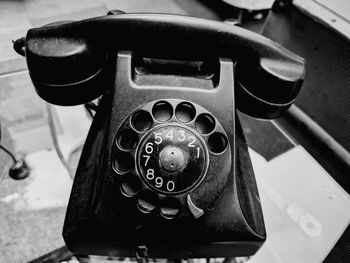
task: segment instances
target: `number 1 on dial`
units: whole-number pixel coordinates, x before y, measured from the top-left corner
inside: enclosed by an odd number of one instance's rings
[[[197,158],[201,157],[200,156],[200,147],[198,147],[196,148],[197,152]]]

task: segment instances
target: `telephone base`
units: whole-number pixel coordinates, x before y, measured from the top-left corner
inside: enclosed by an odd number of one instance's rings
[[[236,125],[236,152],[238,160],[236,166],[236,185],[241,189],[236,189],[238,196],[234,193],[232,176],[225,191],[229,194],[224,194],[217,202],[217,207],[222,207],[205,215],[206,218],[199,218],[181,229],[181,225],[176,229],[169,229],[169,237],[157,240],[158,234],[166,229],[157,230],[153,233],[148,233],[149,243],[141,243],[133,242],[133,232],[125,239],[112,229],[124,226],[116,226],[114,219],[116,215],[103,211],[96,207],[94,211],[83,211],[90,205],[88,195],[93,189],[89,188],[95,183],[96,178],[89,178],[81,174],[77,174],[74,185],[64,228],[63,233],[67,246],[76,255],[98,255],[112,257],[134,257],[137,245],[146,245],[149,258],[167,258],[172,259],[195,258],[234,257],[250,256],[256,253],[263,244],[266,238],[264,224],[259,200],[253,171],[244,137],[240,125]],[[235,223],[230,220],[230,215],[234,212],[232,199],[239,199],[240,206],[244,215],[243,221],[238,223],[239,227],[226,233],[224,229],[229,228]],[[196,231],[217,231],[215,238],[223,237],[223,241],[213,241],[203,240],[203,235],[199,234],[197,240],[194,233],[189,233],[194,226],[193,224],[200,224]],[[170,236],[180,231],[175,241]],[[226,213],[225,209],[231,209],[230,213]],[[242,202],[243,198],[248,201]],[[168,227],[173,228],[173,224]]]
[[[189,78],[176,75],[165,76],[161,74],[148,76],[147,84],[136,78],[132,53],[118,53],[115,88],[102,98],[84,147],[75,178],[67,211],[63,232],[63,236],[68,247],[73,253],[81,255],[98,255],[114,257],[134,257],[138,246],[145,246],[149,257],[178,259],[185,258],[239,257],[253,255],[259,249],[266,239],[265,229],[259,196],[244,136],[234,106],[233,81],[234,64],[231,60],[219,59],[215,87],[204,90],[198,82],[206,81],[212,83],[210,79]],[[185,83],[180,88],[171,85]],[[170,79],[170,88],[164,85]],[[152,79],[154,85],[149,85]]]

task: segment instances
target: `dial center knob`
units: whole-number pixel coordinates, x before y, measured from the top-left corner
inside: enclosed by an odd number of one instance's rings
[[[185,163],[185,158],[183,152],[180,148],[173,146],[165,148],[161,151],[160,156],[160,162],[163,168],[168,171],[170,172],[174,172],[179,170]]]

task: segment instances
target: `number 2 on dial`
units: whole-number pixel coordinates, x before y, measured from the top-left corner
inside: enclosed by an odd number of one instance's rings
[[[188,139],[191,140],[188,144],[188,147],[195,147],[194,142],[195,144],[195,137],[193,136],[189,136]]]

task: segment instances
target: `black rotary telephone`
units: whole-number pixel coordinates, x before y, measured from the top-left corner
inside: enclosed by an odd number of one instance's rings
[[[99,106],[86,141],[76,174],[67,211],[63,233],[68,248],[74,253],[116,256],[132,256],[136,250],[139,256],[167,258],[219,257],[245,256],[254,254],[264,242],[266,235],[258,192],[244,137],[235,112],[236,108],[255,118],[270,119],[279,117],[294,101],[300,89],[304,75],[304,63],[303,59],[264,37],[241,28],[219,22],[184,16],[165,14],[131,14],[115,11],[110,15],[74,22],[60,22],[29,30],[22,42],[31,78],[39,96],[51,103],[61,105],[74,105],[87,103],[101,96]]]

